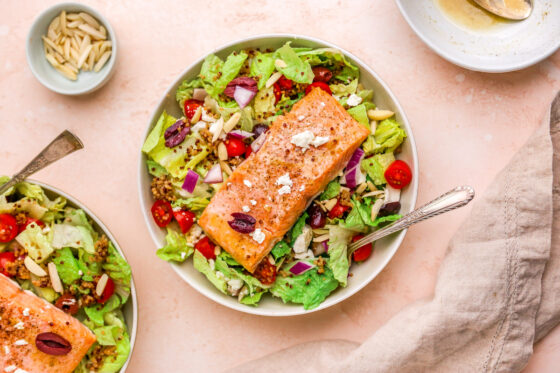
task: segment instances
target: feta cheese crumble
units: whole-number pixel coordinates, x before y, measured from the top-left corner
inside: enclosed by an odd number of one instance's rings
[[[265,237],[265,235],[260,228],[256,228],[255,231],[249,234],[256,242],[260,244],[264,241]]]
[[[301,185],[303,186],[300,186],[299,191],[304,191],[305,190],[305,186]]]
[[[13,326],[15,327],[13,328],[20,330],[24,329],[24,324],[23,322],[19,322]]]
[[[250,208],[247,206],[246,205],[242,206],[242,208],[243,212],[248,213],[246,212],[250,212]]]
[[[293,182],[290,177],[288,172],[277,179],[276,184],[277,185],[282,185],[282,186],[278,191],[279,195],[287,194],[291,193],[291,188],[293,184]]]
[[[29,308],[25,308],[23,311],[23,315],[25,316],[29,316],[30,314],[30,310]]]
[[[4,371],[8,373],[11,372],[15,371],[18,368],[15,365],[11,365],[4,368]]]
[[[250,200],[249,202],[254,206],[258,203],[257,202],[256,200]]]
[[[15,340],[14,345],[19,346],[23,346],[28,344],[27,340],[21,339],[16,341]]]
[[[19,368],[18,367],[14,373],[28,373],[26,370]]]
[[[252,187],[252,183],[246,179],[243,180],[244,185],[245,185],[250,188]]]
[[[309,129],[292,136],[291,143],[298,147],[302,147],[302,152],[305,152],[311,146],[318,147],[328,142],[330,137],[315,136]]]
[[[278,190],[278,194],[280,195],[287,194],[291,193],[291,187],[286,185],[284,185]]]
[[[305,116],[303,115],[301,115],[296,118],[301,121],[305,119]]]
[[[348,106],[352,106],[351,107],[359,105],[362,101],[362,98],[359,96],[355,94],[351,94],[347,100],[347,102]]]

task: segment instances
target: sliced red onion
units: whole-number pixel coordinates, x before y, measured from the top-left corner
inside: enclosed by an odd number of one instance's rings
[[[328,245],[327,241],[322,241],[321,243],[324,248],[326,253],[328,253]]]
[[[290,272],[295,275],[300,275],[313,268],[314,266],[306,262],[301,261],[299,262],[298,262],[289,269]]]
[[[312,249],[314,256],[318,256],[326,252],[326,250],[328,246],[326,243],[328,241],[324,241],[320,242],[317,242],[313,243],[312,248]]]
[[[225,87],[224,94],[229,97],[234,98],[235,89],[239,86],[248,90],[252,91],[256,94],[258,90],[257,82],[253,78],[247,77],[239,77],[233,80]]]
[[[250,137],[254,136],[255,135],[251,132],[249,132],[241,130],[233,130],[228,133],[230,136],[243,140]]]
[[[240,108],[243,108],[248,105],[251,101],[256,95],[256,92],[253,91],[242,87],[238,85],[235,89],[234,94],[234,98]]]
[[[199,178],[198,174],[192,170],[188,170],[187,174],[183,183],[182,188],[188,192],[191,193],[193,192],[195,188]]]
[[[348,163],[345,174],[344,173],[346,183],[348,187],[352,189],[356,187],[361,182],[365,181],[365,178],[361,171],[360,163],[363,158],[365,154],[361,148],[358,148],[354,153]]]
[[[256,153],[262,146],[264,143],[266,139],[266,133],[263,133],[258,137],[251,143],[251,147],[252,151]]]
[[[205,89],[201,88],[195,88],[193,94],[192,98],[196,100],[204,101],[204,100],[208,94],[207,93]]]
[[[348,163],[346,167],[347,171],[359,165],[365,154],[365,152],[360,148],[358,148],[353,154]]]
[[[217,163],[209,170],[204,179],[203,182],[208,184],[212,184],[219,183],[223,182],[223,177],[221,167],[219,163]]]

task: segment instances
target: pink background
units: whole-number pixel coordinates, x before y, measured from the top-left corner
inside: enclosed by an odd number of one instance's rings
[[[46,90],[33,76],[25,60],[25,37],[35,16],[54,1],[28,1],[0,0],[0,173],[11,174],[23,166],[34,154],[66,127],[81,137],[87,148],[37,174],[35,178],[67,191],[87,205],[108,225],[119,241],[133,267],[140,307],[139,332],[129,372],[194,371],[217,371],[297,343],[323,338],[340,338],[362,341],[407,304],[431,294],[446,244],[468,213],[468,208],[412,227],[394,259],[370,285],[353,297],[330,309],[305,316],[278,319],[247,315],[216,304],[183,283],[167,264],[157,258],[140,211],[137,189],[137,163],[143,135],[151,113],[163,92],[181,71],[194,60],[226,42],[260,33],[291,32],[322,38],[353,52],[381,75],[399,99],[414,129],[420,162],[419,204],[459,184],[471,184],[480,194],[536,128],[555,92],[560,89],[560,53],[524,71],[497,75],[471,72],[450,64],[433,53],[413,34],[392,1],[299,1],[203,1],[86,1],[109,19],[117,34],[120,55],[115,76],[101,91],[85,97],[65,97]],[[560,358],[560,327],[537,346],[526,372],[557,372]]]

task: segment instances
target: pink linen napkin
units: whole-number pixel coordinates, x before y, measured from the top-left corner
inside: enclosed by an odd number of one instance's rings
[[[482,197],[477,198],[472,213],[452,239],[440,268],[433,298],[414,303],[395,316],[362,344],[341,340],[312,342],[286,349],[233,369],[231,372],[400,372],[518,372],[524,368],[533,350],[533,345],[560,322],[560,92],[542,125],[499,175]]]

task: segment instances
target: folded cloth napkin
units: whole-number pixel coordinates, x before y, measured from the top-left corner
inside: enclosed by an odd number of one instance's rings
[[[518,372],[524,368],[533,350],[533,345],[560,322],[560,92],[553,103],[542,125],[498,176],[483,196],[477,199],[471,214],[451,242],[440,268],[433,298],[417,302],[403,310],[361,344],[345,341],[330,341],[312,342],[289,348],[235,368],[231,372],[400,372]]]

